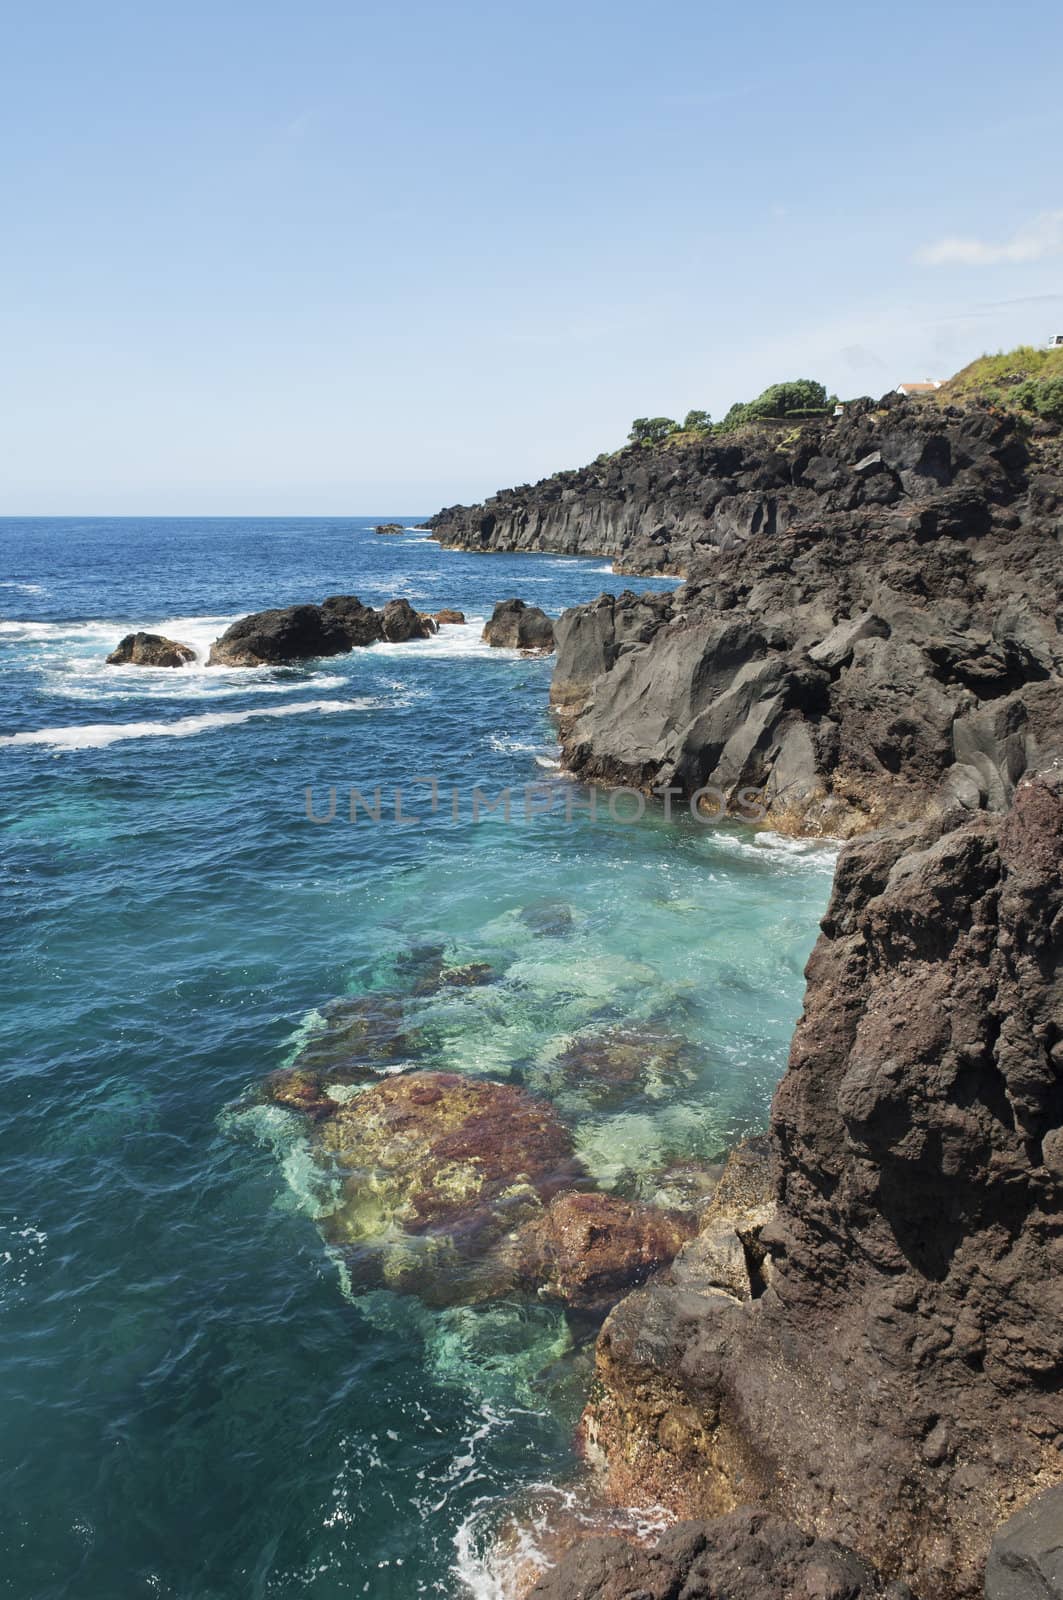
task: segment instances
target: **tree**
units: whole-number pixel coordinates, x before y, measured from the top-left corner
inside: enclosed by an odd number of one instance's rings
[[[633,421],[629,435],[630,442],[639,445],[653,445],[661,442],[671,434],[677,431],[678,425],[673,419],[662,417],[647,418],[643,417]]]
[[[710,413],[704,410],[693,409],[688,411],[682,423],[682,431],[704,433],[711,429],[712,421]]]
[[[824,386],[815,380],[799,379],[768,386],[754,401],[733,404],[721,424],[722,431],[729,431],[744,424],[763,418],[777,419],[796,414],[819,414],[827,409],[828,397]]]

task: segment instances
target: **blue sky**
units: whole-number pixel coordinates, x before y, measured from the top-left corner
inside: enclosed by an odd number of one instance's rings
[[[814,375],[842,394],[880,392],[902,380],[945,375],[979,353],[1063,331],[1063,17],[1057,0],[1028,4],[693,4],[403,4],[76,0],[0,0],[0,513],[375,513],[424,511],[586,460],[622,442],[633,415],[724,409],[778,379]]]

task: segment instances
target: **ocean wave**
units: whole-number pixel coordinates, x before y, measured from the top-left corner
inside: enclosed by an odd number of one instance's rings
[[[41,594],[47,592],[42,585],[10,580],[0,581],[0,589],[6,589],[25,594]]]
[[[573,1542],[593,1536],[619,1535],[641,1545],[653,1545],[676,1518],[662,1506],[616,1507],[603,1504],[588,1481],[568,1485],[534,1482],[507,1506],[485,1495],[477,1499],[454,1535],[455,1558],[452,1570],[462,1593],[472,1600],[517,1600],[553,1565]]]
[[[121,741],[160,737],[183,738],[241,724],[254,719],[312,713],[325,715],[374,709],[383,703],[372,699],[307,701],[278,707],[257,707],[240,711],[209,713],[160,722],[110,723],[43,729],[0,737],[0,745],[9,746],[41,745],[60,751],[102,748]]]

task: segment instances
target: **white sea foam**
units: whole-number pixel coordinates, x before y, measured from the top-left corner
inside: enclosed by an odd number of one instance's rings
[[[520,659],[520,651],[494,648],[483,642],[482,633],[485,621],[484,616],[469,616],[465,624],[446,624],[441,626],[438,632],[426,638],[397,643],[382,642],[368,647],[371,653],[384,652],[390,657],[418,657],[424,659],[450,659],[488,656],[506,659]]]
[[[40,594],[45,592],[43,585],[7,580],[0,582],[0,589],[7,589],[26,594]]]
[[[257,707],[242,711],[210,713],[157,722],[108,723],[59,728],[48,728],[0,737],[0,745],[41,745],[60,751],[105,747],[126,740],[161,737],[184,738],[262,718],[312,713],[325,715],[371,709],[381,703],[372,699],[307,701],[276,707]]]

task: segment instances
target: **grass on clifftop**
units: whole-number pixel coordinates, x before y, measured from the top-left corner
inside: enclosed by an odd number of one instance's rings
[[[1041,349],[1030,346],[1022,346],[1012,351],[982,356],[943,384],[934,397],[939,404],[962,404],[974,400],[980,400],[1057,422],[1063,422],[1063,348]]]

